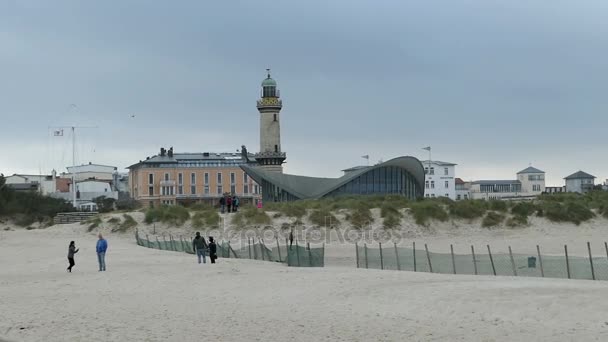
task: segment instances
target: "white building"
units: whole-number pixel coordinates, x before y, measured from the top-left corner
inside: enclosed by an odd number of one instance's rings
[[[94,179],[95,180],[114,181],[114,174],[117,170],[117,167],[90,163],[77,166],[73,166],[67,167],[68,173],[62,173],[61,178],[71,178],[73,172],[75,175],[75,181],[77,182]]]
[[[585,193],[593,190],[596,177],[582,171],[579,171],[569,176],[564,178],[565,180],[565,186],[566,192],[572,192]]]
[[[456,201],[455,175],[455,168],[456,164],[447,162],[425,160],[427,161],[421,161],[425,169],[425,190],[424,188],[425,197],[431,198],[442,197],[447,197]]]
[[[471,198],[470,192],[471,188],[471,182],[466,182],[459,178],[455,178],[455,188],[456,200],[466,200]]]
[[[33,175],[15,174],[11,176],[5,177],[7,186],[16,185],[30,185],[29,189],[33,189],[39,192],[43,195],[47,195],[56,192],[56,173],[54,170],[51,175]]]
[[[517,179],[513,180],[482,180],[471,182],[471,199],[483,199],[487,200],[494,199],[532,199],[539,195],[545,191],[545,172],[533,167],[529,167],[517,173]]]

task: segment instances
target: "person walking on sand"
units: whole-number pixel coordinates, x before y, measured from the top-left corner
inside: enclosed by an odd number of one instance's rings
[[[200,234],[200,232],[197,232],[195,237],[193,241],[193,248],[198,258],[198,263],[201,264],[201,257],[202,259],[202,263],[206,264],[206,255],[207,245],[204,238]]]
[[[68,248],[68,256],[67,256],[69,263],[69,267],[68,265],[67,271],[71,273],[73,266],[75,266],[74,256],[79,250],[80,249],[76,249],[74,241],[71,241]]]
[[[289,235],[290,249],[293,244],[294,236],[293,232],[293,228],[292,228]]]
[[[233,208],[233,212],[237,212],[239,207],[240,202],[238,198],[239,197],[233,196],[232,202]]]
[[[212,264],[215,264],[215,260],[217,259],[217,247],[213,237],[209,237],[209,249],[210,259]]]
[[[96,250],[98,259],[99,267],[99,271],[106,271],[105,256],[107,249],[108,245],[106,240],[103,237],[101,233],[98,236],[98,241],[96,246]]]

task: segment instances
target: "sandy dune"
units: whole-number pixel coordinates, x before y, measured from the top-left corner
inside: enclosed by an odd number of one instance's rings
[[[608,339],[608,282],[497,277],[436,275],[423,273],[365,270],[337,266],[320,269],[296,269],[273,263],[228,259],[214,265],[197,265],[193,256],[138,247],[130,235],[109,235],[108,272],[97,272],[94,235],[81,232],[84,227],[70,226],[30,231],[0,231],[0,337],[12,341],[233,341],[318,341],[322,340],[367,341],[375,340],[398,341],[603,341]],[[74,274],[65,273],[67,245],[73,238],[81,249],[77,256]]]

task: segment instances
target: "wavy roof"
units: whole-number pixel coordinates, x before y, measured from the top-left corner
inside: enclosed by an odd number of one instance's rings
[[[361,175],[381,167],[392,166],[403,168],[410,172],[418,182],[422,190],[424,183],[424,169],[418,158],[407,156],[403,156],[372,166],[363,168],[349,172],[338,178],[325,178],[294,175],[266,171],[256,166],[242,165],[240,167],[260,185],[263,179],[276,185],[295,196],[301,199],[310,198],[320,198]]]

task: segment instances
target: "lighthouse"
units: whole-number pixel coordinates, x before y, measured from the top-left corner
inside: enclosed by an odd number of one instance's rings
[[[280,126],[280,114],[282,107],[282,103],[276,81],[270,76],[270,69],[267,69],[267,77],[261,82],[261,97],[257,102],[257,106],[260,116],[260,149],[255,158],[260,168],[269,171],[283,173],[282,165],[285,161],[286,157],[286,153],[281,151]]]

